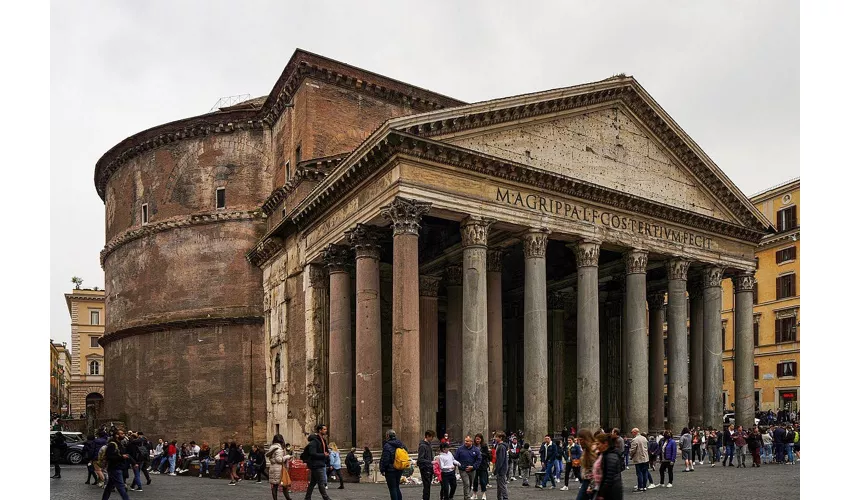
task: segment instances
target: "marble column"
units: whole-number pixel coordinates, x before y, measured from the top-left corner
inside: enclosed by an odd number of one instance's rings
[[[599,324],[598,277],[599,242],[583,240],[576,247],[577,271],[577,372],[577,400],[578,427],[594,430],[600,426],[600,419]]]
[[[547,346],[546,251],[549,229],[533,229],[522,234],[525,263],[524,298],[524,428],[526,442],[535,443],[542,442],[544,436],[547,432],[548,420],[548,351]]]
[[[502,391],[503,387],[503,349],[504,345],[503,336],[502,289],[502,249],[488,250],[487,259],[487,300],[488,356],[488,399],[489,423],[490,429],[505,430],[505,424],[503,408],[504,402]]]
[[[550,355],[552,370],[550,374],[550,397],[552,403],[549,428],[554,432],[560,432],[567,424],[564,413],[566,374],[566,365],[574,361],[567,357],[566,349],[564,320],[565,312],[565,304],[564,297],[560,292],[552,291],[547,295],[551,336],[552,340],[552,347]]]
[[[327,271],[324,265],[314,264],[306,264],[304,271],[304,309],[305,323],[304,346],[306,359],[313,361],[306,364],[306,407],[305,429],[313,429],[320,423],[327,423],[329,418],[328,414],[327,351],[327,339],[329,335],[329,287]]]
[[[678,435],[684,427],[688,425],[688,350],[687,327],[687,301],[686,294],[687,274],[690,262],[684,259],[674,258],[667,261],[668,292],[667,317],[668,341],[667,371],[668,375],[668,428]]]
[[[488,357],[487,300],[487,273],[486,269],[487,251],[487,237],[492,220],[471,216],[461,221],[461,231],[463,251],[463,309],[462,336],[465,355],[462,365],[461,397],[463,430],[467,432],[481,432],[489,436],[488,418],[489,414]]]
[[[664,306],[665,292],[656,292],[648,295],[649,313],[649,419],[648,429],[652,432],[657,432],[665,429],[664,416],[664,320]]]
[[[349,242],[354,249],[356,266],[355,283],[355,340],[355,356],[356,434],[358,447],[368,446],[371,448],[382,444],[382,412],[381,405],[376,405],[374,401],[380,401],[382,396],[381,346],[380,277],[379,261],[380,257],[379,233],[376,227],[357,223],[356,227],[346,232]]]
[[[421,389],[422,396],[421,407],[421,424],[424,429],[436,431],[438,404],[438,295],[439,277],[422,275],[420,281],[420,360],[422,384]]]
[[[694,426],[703,426],[703,344],[704,340],[703,327],[704,308],[702,279],[698,279],[688,284],[688,294],[690,307],[689,330],[689,388],[688,392],[689,412],[689,422]]]
[[[463,360],[462,323],[462,302],[463,298],[462,281],[462,267],[458,265],[453,265],[446,268],[444,276],[447,294],[446,331],[446,369],[445,380],[446,429],[452,441],[463,441],[462,430],[461,380],[461,373]]]
[[[626,433],[635,426],[644,431],[648,429],[649,417],[649,382],[648,378],[649,362],[647,331],[646,269],[648,257],[648,252],[641,250],[631,250],[625,255],[626,273],[624,348],[625,354],[623,380],[624,386],[624,414],[623,429]]]
[[[393,312],[392,316],[393,346],[393,371],[392,375],[393,401],[393,425],[402,441],[406,443],[418,443],[423,431],[421,427],[421,374],[419,354],[419,264],[418,242],[421,217],[430,209],[431,204],[397,196],[389,205],[381,208],[381,214],[392,222],[393,228]]]
[[[561,297],[564,303],[565,357],[566,361],[564,376],[564,418],[568,427],[577,426],[577,352],[576,298],[577,298],[575,290],[561,291]]]
[[[722,370],[722,284],[724,269],[719,267],[708,267],[703,270],[703,343],[702,349],[703,355],[703,426],[721,429],[723,422],[723,402],[722,393],[723,389]]]
[[[735,371],[734,375],[735,417],[736,425],[741,425],[747,430],[754,425],[755,412],[754,399],[754,372],[753,299],[752,294],[755,281],[753,271],[745,271],[737,274],[733,279],[735,294],[734,341]]]
[[[330,287],[330,334],[328,350],[329,366],[329,431],[339,446],[351,448],[352,444],[351,404],[352,400],[352,374],[351,299],[350,292],[351,280],[349,271],[350,259],[350,249],[346,246],[330,244],[324,252],[323,258],[328,268]]]

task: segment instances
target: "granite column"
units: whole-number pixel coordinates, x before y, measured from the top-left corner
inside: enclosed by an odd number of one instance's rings
[[[703,427],[722,428],[724,412],[722,394],[723,389],[722,370],[722,292],[723,268],[717,267],[708,267],[703,270],[703,344],[702,348],[703,356]]]
[[[690,307],[689,330],[689,388],[688,392],[689,412],[689,422],[694,426],[703,426],[703,371],[704,313],[703,288],[701,278],[688,284],[688,294]]]
[[[641,250],[630,250],[625,257],[626,270],[625,317],[625,328],[624,349],[625,353],[623,378],[624,388],[624,411],[623,430],[629,430],[636,427],[644,431],[648,429],[649,417],[649,386],[648,373],[649,367],[647,329],[646,271],[648,252]]]
[[[753,315],[753,290],[755,279],[752,271],[744,271],[736,275],[733,279],[735,294],[735,315],[734,322],[735,338],[734,342],[735,370],[734,376],[735,418],[736,425],[742,425],[746,430],[754,425],[755,411],[754,390],[754,348]]]
[[[576,248],[577,270],[577,386],[577,411],[579,428],[597,429],[600,424],[600,413],[599,330],[598,265],[600,242],[586,240],[579,243]]]
[[[665,292],[656,292],[648,295],[649,313],[649,419],[648,429],[651,433],[665,430],[664,417],[664,390],[665,386],[664,379],[664,325],[665,319],[664,306]]]
[[[420,360],[422,384],[421,389],[421,424],[424,429],[436,431],[438,403],[438,295],[439,277],[422,275],[420,279]]]
[[[546,251],[549,229],[532,229],[523,234],[525,265],[524,301],[524,420],[526,441],[534,443],[542,442],[544,436],[547,432],[548,420],[548,353],[547,344]]]
[[[668,291],[667,308],[668,348],[667,362],[668,384],[668,427],[677,435],[688,423],[688,350],[687,327],[687,300],[686,296],[687,274],[690,262],[684,259],[674,258],[667,262]]]
[[[350,262],[350,249],[346,246],[331,244],[324,251],[323,258],[328,267],[330,286],[330,335],[328,348],[329,368],[328,382],[329,388],[329,431],[340,446],[352,447],[351,401],[352,397],[351,315],[350,276],[349,270]]]
[[[505,430],[504,409],[504,401],[502,392],[503,384],[503,346],[502,279],[502,249],[488,250],[487,259],[487,296],[488,360],[488,399],[489,423],[490,429]]]
[[[445,377],[446,431],[452,441],[463,441],[461,395],[461,375],[463,359],[462,324],[462,312],[463,291],[462,286],[463,276],[462,267],[458,265],[447,266],[444,274],[447,296],[446,329],[446,346]]]

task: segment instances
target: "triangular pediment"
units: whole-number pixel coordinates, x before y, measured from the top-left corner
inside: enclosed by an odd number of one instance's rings
[[[616,106],[587,112],[572,112],[564,115],[526,123],[451,137],[443,140],[451,144],[621,192],[728,222],[736,222],[734,216],[684,167],[654,139],[632,114]]]

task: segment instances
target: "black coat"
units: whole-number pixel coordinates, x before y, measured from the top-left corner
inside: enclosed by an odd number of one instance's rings
[[[359,476],[361,472],[361,467],[354,453],[350,451],[346,457],[345,461],[345,465],[348,472],[355,476]]]
[[[607,500],[618,500],[623,498],[620,455],[615,449],[610,448],[603,453],[602,467],[603,469],[602,480],[598,490],[598,496]]]
[[[329,463],[329,457],[324,454],[328,451],[327,447],[322,438],[315,434],[311,434],[308,438],[308,444],[306,450],[306,462],[309,469],[321,469],[326,468]]]

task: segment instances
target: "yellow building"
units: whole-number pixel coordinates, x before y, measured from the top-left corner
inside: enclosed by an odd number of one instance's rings
[[[51,413],[58,413],[58,408],[59,404],[58,400],[59,390],[59,352],[51,339],[50,346],[50,409]]]
[[[753,322],[755,346],[754,358],[755,392],[756,411],[799,410],[800,390],[800,229],[800,182],[798,178],[754,195],[750,199],[757,208],[775,224],[778,233],[766,237],[759,245],[756,255],[757,264],[756,283],[753,294]],[[731,279],[723,282],[723,386],[725,407],[732,410],[734,403],[734,295]]]
[[[104,390],[104,374],[105,370],[103,349],[98,342],[104,333],[105,325],[104,290],[76,289],[64,295],[71,319],[72,341],[72,350],[70,398],[70,412],[75,416],[86,413],[88,405],[94,405],[98,410],[102,406]]]
[[[72,362],[72,357],[70,351],[67,347],[66,343],[53,343],[58,355],[58,404],[57,406],[59,414],[70,414],[70,385]]]

